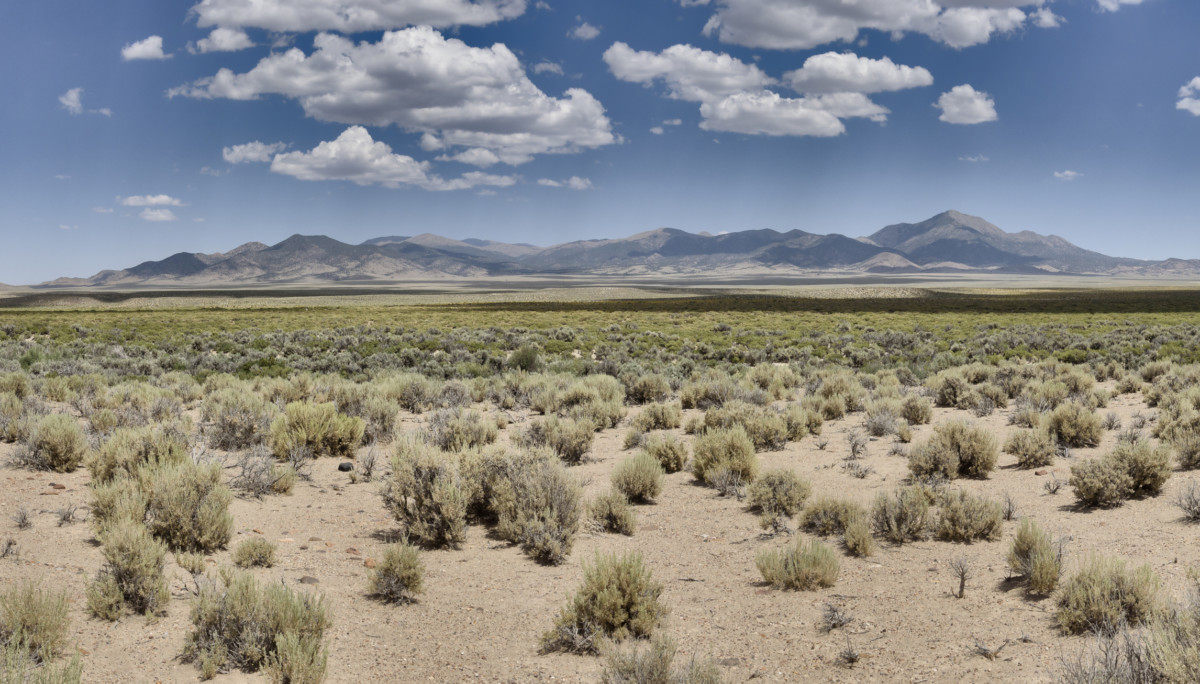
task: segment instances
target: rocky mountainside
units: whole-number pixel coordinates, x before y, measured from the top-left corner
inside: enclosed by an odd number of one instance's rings
[[[208,254],[183,252],[121,270],[105,270],[89,278],[61,278],[40,287],[119,286],[212,286],[278,283],[390,281],[552,275],[689,274],[723,275],[842,273],[927,273],[960,272],[1188,277],[1200,275],[1200,261],[1176,259],[1159,262],[1113,257],[1078,247],[1060,237],[1027,232],[1009,233],[978,217],[949,210],[921,222],[890,225],[865,238],[763,229],[713,235],[663,228],[618,239],[576,241],[544,248],[479,239],[457,240],[430,234],[378,237],[354,246],[326,236],[295,235],[273,246],[252,241],[225,253]]]

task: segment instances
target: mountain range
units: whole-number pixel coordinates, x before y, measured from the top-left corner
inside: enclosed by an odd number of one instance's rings
[[[866,237],[853,238],[838,234],[821,235],[802,231],[749,230],[715,235],[662,228],[618,239],[576,241],[547,247],[478,239],[456,240],[431,234],[379,237],[354,245],[324,236],[294,235],[272,246],[250,241],[228,252],[208,254],[183,252],[121,270],[104,270],[89,278],[61,278],[36,287],[70,287],[205,286],[311,283],[350,283],[490,278],[512,276],[627,275],[673,275],[778,276],[826,273],[920,274],[927,273],[1084,274],[1149,277],[1162,276],[1189,277],[1200,275],[1200,260],[1149,261],[1108,256],[1076,246],[1061,237],[1025,231],[1009,233],[980,218],[951,210],[920,222],[889,225]]]

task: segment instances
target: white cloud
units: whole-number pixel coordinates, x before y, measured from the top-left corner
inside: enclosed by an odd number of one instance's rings
[[[899,90],[931,85],[934,79],[926,68],[897,65],[887,57],[877,60],[846,53],[827,52],[809,57],[801,68],[784,74],[783,78],[797,91],[803,93],[820,93],[849,92],[870,93]]]
[[[158,195],[149,195],[122,197],[117,196],[117,202],[124,206],[135,207],[171,206],[176,207],[186,206],[181,200],[164,194]]]
[[[833,42],[855,43],[863,29],[874,29],[898,36],[911,32],[924,34],[953,47],[964,47],[987,42],[995,32],[1008,32],[1020,27],[1027,17],[1020,7],[1041,6],[1047,0],[717,0],[715,12],[704,27],[705,35],[717,35],[721,41],[750,47],[792,50],[805,50]],[[684,6],[707,4],[690,0],[680,0]]]
[[[957,158],[961,161],[975,163],[980,163],[990,161],[990,159],[982,154],[975,155],[963,156]]]
[[[381,185],[392,188],[414,186],[429,190],[456,190],[482,186],[506,187],[515,184],[516,177],[470,172],[458,178],[447,180],[428,173],[430,163],[418,161],[408,156],[393,153],[391,147],[384,143],[375,141],[366,129],[360,126],[352,126],[344,131],[336,140],[319,143],[313,150],[306,152],[296,151],[275,155],[270,171],[308,181],[337,180],[351,181],[359,185]]]
[[[1067,181],[1071,181],[1083,175],[1081,173],[1071,170],[1065,170],[1060,172],[1057,171],[1053,174],[1056,179]]]
[[[222,156],[225,161],[231,164],[254,162],[264,163],[270,161],[275,154],[286,149],[288,145],[283,142],[278,142],[269,144],[258,141],[223,148]]]
[[[464,25],[480,26],[517,17],[525,12],[527,0],[202,0],[190,10],[197,15],[199,27],[216,26],[233,28],[254,27],[280,32],[336,31],[346,33],[394,29],[418,25],[441,27]]]
[[[700,127],[706,130],[751,134],[831,137],[839,135],[845,131],[845,127],[836,115],[818,106],[808,98],[795,99],[782,97],[773,91],[762,91],[737,93],[716,102],[703,102],[700,110],[703,117]]]
[[[614,75],[621,80],[649,85],[658,80],[664,81],[670,98],[700,102],[712,102],[733,94],[761,88],[776,82],[755,65],[745,63],[727,54],[707,51],[688,45],[673,45],[658,53],[634,50],[622,42],[615,42],[602,56]]]
[[[550,73],[558,75],[563,75],[564,73],[563,68],[559,64],[547,61],[542,61],[534,66],[533,70],[535,74]]]
[[[484,168],[489,167],[500,162],[499,157],[489,150],[481,148],[471,148],[452,155],[442,155],[436,158],[439,161],[454,161]]]
[[[112,113],[111,109],[107,108],[97,108],[99,109],[89,110],[90,113],[100,114],[107,117],[111,117]]]
[[[682,124],[682,120],[678,118],[670,119],[662,121],[663,125],[672,126],[678,126]]]
[[[535,154],[572,152],[617,142],[603,107],[587,90],[569,88],[560,99],[547,96],[531,82],[514,54],[502,43],[488,48],[474,48],[425,26],[385,33],[377,43],[364,42],[356,44],[343,37],[323,32],[314,38],[315,51],[309,56],[297,48],[268,56],[247,73],[238,74],[223,68],[215,75],[169,91],[170,96],[248,100],[272,93],[296,99],[308,115],[324,121],[381,126],[392,124],[432,137],[445,146],[479,147],[493,151],[505,164],[527,163]]]
[[[1030,15],[1032,23],[1039,28],[1059,28],[1064,20],[1061,16],[1057,15],[1048,8],[1041,8]]]
[[[151,35],[143,40],[127,44],[121,50],[122,58],[127,61],[134,60],[163,60],[172,56],[163,52],[163,37],[156,35]]]
[[[1102,10],[1113,12],[1117,11],[1121,5],[1136,5],[1141,4],[1144,0],[1097,0],[1097,3]]]
[[[83,87],[77,87],[69,90],[58,98],[59,104],[72,115],[78,115],[83,112],[82,97]]]
[[[587,22],[583,22],[578,26],[572,29],[568,35],[573,38],[585,41],[595,39],[600,33],[600,29]]]
[[[543,186],[557,188],[566,188],[574,190],[583,190],[590,189],[593,185],[590,179],[573,176],[565,180],[561,181],[543,178],[538,180],[537,184]]]
[[[169,209],[159,209],[145,208],[138,216],[143,220],[153,222],[164,222],[175,221],[178,217]]]
[[[954,87],[948,92],[942,94],[934,106],[942,110],[939,120],[953,124],[976,124],[998,120],[994,101],[984,92],[977,91],[968,84],[962,84]]]
[[[1182,110],[1187,111],[1196,116],[1200,116],[1200,76],[1197,76],[1191,81],[1180,88],[1176,108]]]
[[[238,51],[256,46],[244,29],[218,27],[213,30],[208,37],[198,40],[194,46],[189,45],[189,51],[196,53],[223,52]]]
[[[226,171],[219,169],[215,169],[208,166],[203,166],[199,171],[201,174],[215,177],[219,177],[225,174]]]
[[[114,209],[107,207],[98,206],[92,208],[91,212],[102,214],[106,214],[113,213]]]
[[[662,126],[655,126],[651,128],[648,131],[655,135],[663,135],[665,131]]]

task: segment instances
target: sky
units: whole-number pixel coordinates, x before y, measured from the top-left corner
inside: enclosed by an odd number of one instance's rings
[[[984,218],[1006,230],[1056,234],[1088,249],[1135,258],[1200,257],[1200,2],[1193,0],[203,0],[197,3],[166,0],[40,0],[0,6],[0,200],[0,283],[27,284],[127,267],[182,251],[218,253],[252,240],[274,245],[294,233],[327,235],[354,244],[377,236],[426,234],[549,245],[579,239],[622,237],[662,227],[710,233],[765,228],[863,236],[891,223],[920,221],[950,208]]]

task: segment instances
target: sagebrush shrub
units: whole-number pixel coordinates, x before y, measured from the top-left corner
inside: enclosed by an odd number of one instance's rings
[[[239,544],[234,550],[232,557],[233,563],[240,568],[261,567],[270,567],[274,565],[276,546],[264,538],[252,537]]]
[[[225,388],[207,397],[202,404],[202,418],[213,423],[208,433],[209,445],[215,448],[227,450],[241,450],[262,443],[268,435],[278,410],[273,404],[258,394],[244,389]]]
[[[12,583],[0,593],[0,649],[19,646],[28,651],[36,663],[46,663],[54,659],[64,650],[69,623],[67,598],[65,593],[51,592],[31,583]],[[0,662],[5,668],[0,675],[7,673],[7,663]],[[6,678],[1,681],[10,681]]]
[[[1164,484],[1171,474],[1170,450],[1165,446],[1153,447],[1146,439],[1132,442],[1119,442],[1106,458],[1110,458],[1125,469],[1131,481],[1129,496],[1152,496],[1160,493]]]
[[[1027,469],[1048,466],[1054,463],[1056,448],[1054,439],[1048,431],[1039,429],[1021,429],[1013,432],[1005,443],[1004,452],[1015,456],[1019,467]]]
[[[941,502],[936,532],[937,538],[944,541],[959,542],[972,542],[977,540],[992,541],[1000,538],[1002,531],[1003,514],[1001,505],[996,502],[961,491],[944,495]]]
[[[583,515],[582,486],[557,460],[529,459],[512,461],[504,476],[493,481],[489,506],[496,518],[496,531],[501,538],[519,544],[525,553],[539,562],[549,564],[561,564],[570,552]]]
[[[963,421],[954,420],[934,426],[934,433],[927,443],[913,448],[910,457],[909,467],[915,477],[924,477],[939,474],[951,479],[958,476],[984,479],[994,469],[998,454],[995,438],[984,429]]]
[[[595,425],[587,420],[561,419],[551,415],[539,420],[531,421],[528,428],[516,436],[517,444],[528,447],[549,447],[566,463],[577,464],[583,461],[584,457],[591,447],[595,434]]]
[[[797,404],[791,404],[784,409],[781,414],[784,420],[787,432],[787,440],[792,441],[799,441],[809,434],[820,435],[822,431],[823,423],[821,416],[818,412],[801,406]]]
[[[875,499],[872,510],[872,522],[876,534],[893,543],[900,544],[911,541],[924,539],[930,526],[929,502],[924,492],[917,486],[911,486],[898,490],[892,495],[881,493]]]
[[[431,444],[444,451],[460,452],[470,448],[482,447],[494,442],[498,434],[498,429],[495,421],[486,419],[477,411],[457,407],[453,408],[440,409],[432,413],[427,423],[426,435]]]
[[[688,459],[687,447],[673,435],[667,434],[652,434],[644,438],[641,444],[643,450],[657,461],[662,467],[665,473],[674,473],[682,470]]]
[[[653,373],[644,373],[636,376],[627,386],[627,396],[632,403],[645,404],[651,402],[661,402],[671,395],[671,386],[669,380],[662,375]]]
[[[406,603],[414,601],[416,596],[423,593],[423,584],[424,566],[421,560],[419,551],[415,546],[402,543],[386,546],[383,557],[369,576],[368,592],[383,601],[394,603]]]
[[[694,657],[684,666],[674,667],[673,662],[678,649],[670,637],[656,637],[652,639],[649,647],[643,650],[635,647],[626,648],[613,644],[601,649],[605,662],[601,677],[601,684],[721,684],[725,681],[718,667],[709,659],[697,661]]]
[[[1058,442],[1073,448],[1092,447],[1099,445],[1104,430],[1099,416],[1093,411],[1074,402],[1066,402],[1057,406],[1046,419],[1046,428]]]
[[[120,518],[112,523],[100,537],[105,565],[87,589],[87,603],[90,612],[98,618],[113,621],[123,615],[127,607],[135,612],[149,615],[164,614],[170,597],[163,572],[167,545],[152,536],[142,523]]]
[[[865,511],[860,508],[851,510],[843,527],[842,540],[847,552],[854,556],[863,557],[872,555],[875,547],[871,529],[870,521]]]
[[[425,545],[436,547],[457,547],[465,540],[466,520],[468,500],[459,470],[458,462],[453,456],[428,445],[410,440],[398,441],[392,460],[392,473],[381,492],[385,506],[404,528],[407,535]]]
[[[788,440],[788,430],[786,421],[782,415],[767,407],[761,407],[742,401],[735,401],[708,410],[705,415],[704,422],[707,431],[726,429],[741,427],[750,439],[756,450],[778,450],[783,448]]]
[[[664,470],[655,458],[644,452],[625,459],[617,466],[611,476],[613,488],[622,493],[632,502],[645,502],[653,500],[661,492]]]
[[[174,550],[211,552],[225,547],[232,535],[233,519],[228,509],[232,494],[227,486],[222,483],[222,470],[219,464],[204,466],[188,461],[156,467],[143,476],[146,505],[146,524],[150,532]]]
[[[711,476],[721,468],[726,468],[738,475],[743,482],[752,482],[757,475],[758,463],[753,444],[741,424],[731,428],[707,430],[693,441],[692,473],[698,479],[712,485]]]
[[[765,529],[778,529],[785,526],[786,520],[800,511],[812,490],[811,484],[789,469],[775,469],[764,473],[755,479],[747,491],[749,506],[760,513],[760,524]]]
[[[868,434],[875,437],[881,437],[894,433],[897,429],[897,422],[901,409],[895,401],[876,401],[867,406],[863,425]]]
[[[1092,555],[1078,572],[1065,582],[1058,596],[1056,618],[1060,628],[1066,633],[1097,632],[1110,630],[1122,624],[1138,625],[1152,618],[1161,608],[1159,594],[1161,582],[1147,563],[1130,570],[1124,560]]]
[[[1012,542],[1007,559],[1010,572],[1026,581],[1033,594],[1048,595],[1055,589],[1062,572],[1063,546],[1052,542],[1049,534],[1041,530],[1035,521],[1029,518],[1024,518],[1018,531]]]
[[[679,404],[650,403],[645,405],[632,422],[632,428],[643,433],[658,429],[672,429],[680,426],[682,419],[682,414]]]
[[[1123,465],[1110,458],[1100,457],[1073,464],[1069,481],[1080,504],[1091,507],[1110,507],[1119,506],[1129,495],[1133,487],[1133,483],[1129,473]]]
[[[299,681],[318,682],[323,678],[325,657],[321,642],[330,624],[327,605],[323,597],[295,592],[282,583],[270,582],[260,585],[250,572],[223,573],[222,582],[203,583],[191,610],[192,631],[186,637],[182,657],[185,662],[194,662],[205,680],[221,672],[236,668],[250,673],[268,667],[279,681]],[[297,672],[306,674],[302,680],[295,677]],[[286,677],[279,677],[277,673],[292,673]]]
[[[643,562],[641,554],[635,552],[619,556],[598,554],[591,564],[585,563],[583,584],[560,613],[553,628],[542,636],[542,652],[560,651],[597,652],[602,638],[619,641],[631,638],[649,638],[668,610],[659,599],[663,589]]]
[[[628,536],[632,535],[636,529],[636,515],[626,496],[619,491],[614,489],[598,496],[589,503],[588,510],[591,518],[606,531],[618,533]]]
[[[840,568],[840,564],[833,550],[828,546],[817,540],[803,542],[799,539],[792,545],[779,550],[763,549],[756,557],[756,565],[763,579],[776,588],[794,590],[813,590],[819,588],[832,587],[836,581]]]
[[[804,511],[800,523],[800,529],[818,536],[827,536],[844,533],[850,522],[856,518],[866,518],[866,509],[851,501],[824,496],[810,503]]]
[[[36,419],[30,426],[23,442],[15,452],[14,459],[20,464],[37,469],[66,473],[72,472],[82,464],[88,450],[88,444],[86,436],[73,417],[63,414],[49,414]]]
[[[338,413],[333,402],[316,404],[307,402],[293,402],[286,406],[283,413],[273,421],[270,428],[272,447],[277,458],[286,459],[289,453],[299,448],[309,449],[314,457],[329,456],[344,458],[352,457],[365,432],[365,425],[362,419]]]
[[[134,477],[142,467],[154,467],[162,465],[177,464],[190,460],[186,438],[179,429],[161,425],[138,428],[123,428],[115,430],[111,435],[87,461],[93,483],[105,483],[119,477]]]
[[[911,425],[920,425],[929,423],[932,420],[933,408],[929,401],[925,398],[915,394],[911,394],[906,397],[901,406],[901,417]]]

